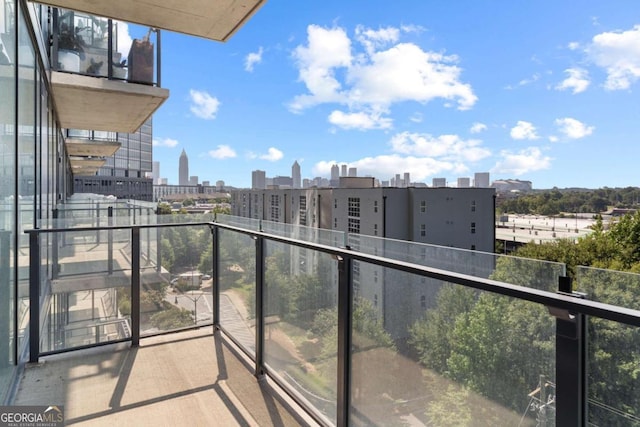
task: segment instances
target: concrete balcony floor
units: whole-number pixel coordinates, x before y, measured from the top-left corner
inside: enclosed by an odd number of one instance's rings
[[[246,362],[219,333],[212,335],[212,327],[143,339],[138,348],[132,348],[127,344],[119,344],[42,358],[40,363],[26,366],[14,401],[14,405],[64,405],[66,425],[123,426],[295,426],[312,424],[289,400],[266,380],[257,381]]]

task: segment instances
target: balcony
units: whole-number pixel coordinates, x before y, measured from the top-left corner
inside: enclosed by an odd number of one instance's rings
[[[123,21],[137,23],[143,25],[219,41],[227,41],[239,28],[243,26],[266,1],[262,0],[228,0],[185,2],[170,0],[139,1],[131,0],[115,0],[107,2],[98,2],[90,0],[46,0],[42,3],[61,8],[72,9]]]
[[[134,224],[112,207],[110,214],[87,211],[81,218],[60,213],[61,222],[28,232],[30,276],[27,319],[21,323],[31,362],[48,361],[44,366],[28,365],[16,402],[27,404],[64,404],[71,420],[121,423],[150,406],[169,420],[175,399],[185,397],[190,422],[209,423],[206,402],[222,399],[221,416],[231,416],[241,425],[246,410],[280,400],[271,394],[281,389],[293,399],[291,417],[304,414],[320,425],[637,425],[640,396],[637,380],[640,340],[640,275],[580,267],[573,285],[559,264],[225,216],[216,219],[162,216],[139,210]],[[228,384],[254,374],[272,386],[266,392],[256,380],[245,383],[257,400],[240,400],[245,390],[229,393],[218,380],[223,377]],[[29,398],[35,388],[57,390],[60,383],[63,395]],[[105,392],[89,403],[80,389]],[[266,414],[257,424],[288,424]]]
[[[70,129],[85,129],[131,133],[136,131],[160,106],[169,97],[169,91],[160,87],[160,36],[158,31],[148,28],[126,28],[136,36],[130,46],[118,46],[118,23],[106,18],[64,9],[53,9],[53,43],[50,57],[52,68],[51,79],[52,89],[62,127]]]

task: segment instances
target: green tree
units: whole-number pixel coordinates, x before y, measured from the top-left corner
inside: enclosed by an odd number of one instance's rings
[[[427,367],[441,373],[445,373],[448,369],[447,362],[451,354],[453,343],[452,331],[458,318],[467,315],[475,304],[476,292],[472,289],[454,285],[444,285],[438,293],[436,307],[426,311],[425,316],[411,326],[409,342],[417,352],[420,361]]]
[[[157,215],[171,215],[172,213],[171,205],[165,202],[163,202],[158,204],[157,209]]]

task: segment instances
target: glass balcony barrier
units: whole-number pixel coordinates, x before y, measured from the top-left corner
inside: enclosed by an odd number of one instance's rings
[[[156,29],[110,19],[72,10],[53,8],[53,47],[51,53],[52,70],[106,78],[141,84],[160,86],[160,33]]]
[[[579,268],[574,293],[561,265],[506,257],[475,263],[450,253],[442,262],[421,263],[422,249],[418,247],[416,260],[401,254],[410,249],[389,241],[389,252],[373,253],[289,237],[303,235],[307,231],[272,227],[273,233],[235,225],[243,221],[225,218],[224,222],[174,223],[158,219],[159,224],[114,226],[100,232],[123,235],[111,244],[82,236],[95,230],[29,230],[31,259],[29,321],[30,357],[123,340],[138,344],[140,337],[205,325],[215,325],[255,362],[255,374],[266,375],[283,388],[323,425],[487,425],[542,426],[583,424],[636,425],[639,417],[640,393],[637,383],[640,313],[637,303],[637,275]],[[79,257],[93,264],[91,268],[72,266]],[[59,274],[42,285],[39,277],[49,277],[48,268]],[[51,260],[39,264],[45,252]],[[63,233],[70,248],[61,245]],[[466,270],[452,268],[467,263]],[[398,259],[389,256],[393,248]]]
[[[212,235],[208,222],[196,224],[175,223],[155,226],[134,226],[89,227],[70,229],[36,229],[29,233],[29,271],[30,283],[23,287],[26,300],[34,306],[26,305],[26,319],[23,329],[34,339],[35,330],[30,330],[28,326],[38,329],[32,354],[47,355],[107,343],[137,340],[141,337],[206,325],[213,324],[212,263]]]

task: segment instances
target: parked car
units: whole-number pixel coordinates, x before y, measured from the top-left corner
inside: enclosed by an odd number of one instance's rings
[[[212,276],[208,274],[206,274],[202,276],[202,280],[211,280],[212,278]]]

